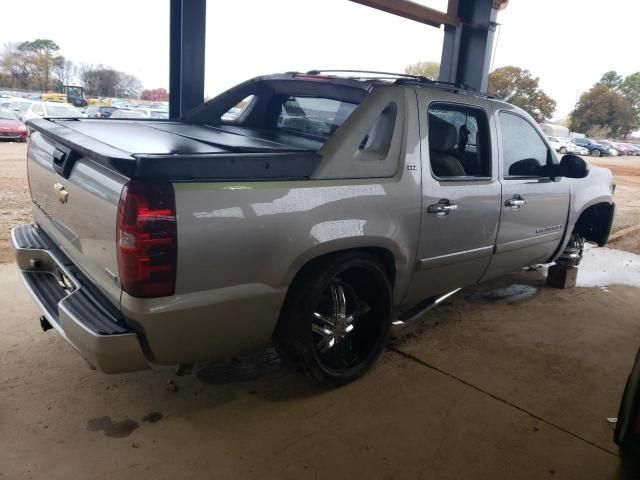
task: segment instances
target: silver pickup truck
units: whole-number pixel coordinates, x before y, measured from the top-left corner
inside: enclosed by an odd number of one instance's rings
[[[17,227],[11,232],[17,263],[27,288],[42,312],[41,327],[58,331],[93,367],[111,373],[139,370],[154,364],[181,365],[227,358],[261,349],[272,340],[286,362],[326,386],[340,385],[362,375],[382,352],[391,323],[410,321],[460,287],[492,279],[528,265],[556,261],[569,265],[580,260],[584,240],[605,245],[614,215],[612,176],[608,170],[588,166],[581,158],[567,155],[559,161],[537,124],[519,108],[458,86],[401,75],[378,78],[312,71],[258,77],[234,87],[177,120],[39,119],[28,122],[32,132],[28,152],[28,172],[35,224]]]

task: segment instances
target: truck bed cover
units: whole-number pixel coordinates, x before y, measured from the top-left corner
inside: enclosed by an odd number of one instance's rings
[[[316,151],[322,143],[307,141],[308,148],[281,141],[289,136],[260,135],[260,131],[192,124],[177,121],[86,119],[36,119],[27,123],[31,128],[55,140],[65,155],[65,162],[72,162],[80,156],[86,156],[130,178],[155,178],[181,181],[196,180],[263,180],[308,178],[318,165],[320,158]],[[69,173],[72,165],[66,165],[65,172]]]

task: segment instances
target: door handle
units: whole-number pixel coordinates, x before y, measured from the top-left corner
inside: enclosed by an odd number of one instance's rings
[[[509,207],[513,210],[519,209],[520,208],[528,202],[519,195],[515,195],[513,198],[509,199],[505,202],[505,206]]]
[[[427,213],[435,214],[439,217],[443,217],[448,215],[452,212],[456,211],[458,207],[457,204],[451,202],[447,199],[442,199],[436,204],[430,205],[427,209]]]

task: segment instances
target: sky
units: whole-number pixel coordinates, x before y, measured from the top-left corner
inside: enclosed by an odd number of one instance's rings
[[[343,0],[214,0],[207,3],[207,25],[205,96],[211,97],[235,84],[257,75],[293,70],[302,71],[318,68],[348,68],[402,72],[407,65],[419,61],[440,60],[444,31]],[[554,119],[566,116],[574,107],[578,95],[587,90],[608,70],[616,70],[624,76],[640,70],[637,37],[637,23],[640,16],[640,2],[632,0],[510,0],[507,8],[498,14],[499,29],[492,68],[514,65],[530,70],[540,80],[540,85],[558,103]],[[146,88],[168,87],[169,35],[169,0],[20,0],[20,15],[12,15],[12,22],[3,21],[0,30],[0,44],[48,37],[60,45],[62,54],[76,63],[103,64],[137,76]],[[418,0],[423,4],[443,10],[447,0]]]

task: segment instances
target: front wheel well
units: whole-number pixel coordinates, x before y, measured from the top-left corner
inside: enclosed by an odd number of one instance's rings
[[[611,229],[614,213],[614,204],[603,202],[591,206],[582,212],[575,225],[574,229],[574,233],[578,234],[585,238],[587,241],[594,242],[601,246],[605,245],[608,239]]]

